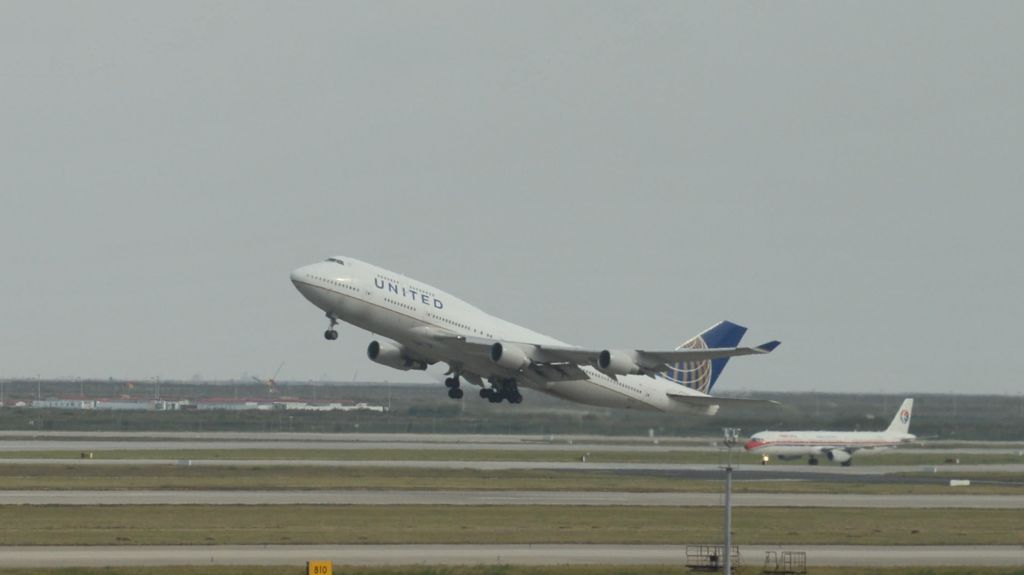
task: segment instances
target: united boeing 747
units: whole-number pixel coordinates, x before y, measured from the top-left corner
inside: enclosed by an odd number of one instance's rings
[[[291,273],[291,281],[303,296],[327,314],[329,325],[323,336],[330,341],[338,338],[335,327],[341,320],[387,339],[370,341],[366,354],[372,361],[400,370],[422,370],[441,361],[448,366],[445,383],[451,399],[463,398],[462,381],[478,386],[480,396],[494,403],[505,401],[515,405],[522,401],[521,386],[580,403],[606,407],[713,414],[725,403],[773,403],[752,399],[714,397],[709,394],[730,357],[769,353],[780,344],[774,340],[756,347],[737,347],[747,328],[723,320],[673,350],[587,349],[570,345],[486,313],[444,291],[377,266],[348,257],[335,257],[297,269]]]

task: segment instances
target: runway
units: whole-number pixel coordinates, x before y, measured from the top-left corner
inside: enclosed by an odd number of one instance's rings
[[[252,433],[212,432],[199,433],[175,432],[90,432],[72,435],[58,432],[37,433],[5,431],[0,433],[0,451],[130,450],[263,449],[387,450],[413,449],[436,450],[557,451],[657,452],[672,451],[712,452],[720,449],[715,439],[643,438],[616,438],[585,436],[558,437],[538,436],[391,434],[267,433],[263,436]]]
[[[666,545],[375,545],[272,546],[178,546],[0,547],[0,568],[29,567],[71,567],[182,565],[288,565],[302,566],[307,560],[330,560],[339,565],[433,565],[456,564],[485,565],[516,564],[539,565],[562,564],[684,564],[686,546]],[[1024,565],[1024,548],[1016,546],[747,546],[740,543],[741,564],[762,565],[766,551],[806,551],[808,565],[863,566],[1009,566]]]
[[[574,461],[557,462],[529,461],[398,460],[323,460],[303,459],[285,460],[263,459],[198,459],[186,460],[164,459],[80,459],[55,458],[0,458],[0,464],[99,465],[162,466],[177,465],[222,467],[226,466],[359,468],[372,467],[376,468],[461,469],[488,471],[518,470],[594,471],[640,473],[661,473],[691,479],[721,479],[721,466],[717,464],[629,463],[606,463]],[[863,465],[848,467],[834,466],[733,464],[734,478],[755,480],[792,479],[869,482],[873,481],[900,482],[922,482],[920,477],[899,477],[898,474],[912,473],[921,474],[990,472],[1024,474],[1024,463],[1019,464],[939,465],[889,465],[879,466]],[[936,478],[927,482],[945,482],[949,479]]]
[[[79,432],[49,431],[0,430],[0,441],[15,439],[20,440],[116,440],[135,439],[159,441],[246,441],[267,442],[290,441],[313,442],[344,442],[368,444],[391,443],[421,443],[425,444],[438,443],[484,445],[530,445],[563,444],[625,445],[660,443],[658,444],[708,446],[717,445],[722,437],[665,437],[629,436],[563,435],[468,434],[423,433],[275,432],[243,432],[223,431],[201,432],[179,431],[83,431]]]
[[[86,432],[81,433],[5,431],[0,433],[0,451],[198,450],[207,449],[236,450],[253,449],[398,450],[402,449],[584,452],[588,451],[621,452],[721,452],[720,438],[668,438],[573,436],[530,436],[423,434],[381,434],[279,433],[203,432]],[[945,447],[899,447],[899,453],[956,455],[961,454],[1011,454],[1024,456],[1024,445],[1012,442],[999,443],[962,442]]]
[[[471,506],[532,505],[600,506],[721,507],[722,493],[544,491],[406,490],[324,490],[306,491],[284,490],[267,491],[243,490],[123,490],[16,491],[0,491],[0,505],[59,505],[72,506],[95,505],[448,505]],[[934,495],[799,494],[795,493],[734,493],[732,503],[738,507],[909,508],[927,509],[942,508],[1006,509],[1024,509],[1024,495],[976,495],[951,492],[947,494]]]

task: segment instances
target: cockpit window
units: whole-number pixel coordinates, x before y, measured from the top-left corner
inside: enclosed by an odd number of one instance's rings
[[[339,258],[332,257],[325,260],[328,261],[337,263],[341,265],[345,265],[344,261]]]

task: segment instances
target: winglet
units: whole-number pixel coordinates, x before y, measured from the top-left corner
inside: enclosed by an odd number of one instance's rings
[[[769,353],[779,346],[781,342],[777,340],[771,341],[756,347],[756,349],[763,353]]]

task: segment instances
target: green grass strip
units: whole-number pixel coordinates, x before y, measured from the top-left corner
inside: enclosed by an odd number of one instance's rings
[[[390,566],[384,567],[344,566],[336,564],[333,572],[339,575],[683,575],[691,572],[681,565],[655,565],[633,566],[587,565],[529,566],[512,565],[492,566]],[[0,575],[244,575],[304,575],[305,571],[302,565],[290,566],[185,566],[25,569],[0,569]],[[1024,575],[1024,568],[1008,567],[888,567],[876,568],[854,567],[815,567],[809,567],[809,573],[815,575]],[[733,569],[737,575],[753,575],[761,573],[761,566],[746,565]]]
[[[584,491],[661,492],[721,492],[723,486],[721,480],[692,480],[661,473],[590,471],[530,470],[417,469],[409,468],[400,470],[373,466],[344,468],[256,465],[235,465],[225,462],[223,466],[133,465],[0,464],[0,490],[115,490],[138,489],[201,490],[301,490],[336,489],[457,490]],[[854,494],[942,494],[952,492],[948,484],[882,483],[734,480],[734,490],[738,493],[831,493]],[[976,485],[956,489],[956,493],[987,494],[1024,494],[1024,477],[1017,477],[1016,485]]]
[[[588,565],[528,566],[513,565],[491,566],[389,566],[385,567],[347,566],[336,564],[333,572],[339,575],[683,575],[691,572],[681,565],[654,565],[632,566]],[[305,571],[302,565],[287,566],[180,566],[134,567],[26,569],[0,569],[0,575],[246,575],[304,575]],[[875,568],[853,567],[815,567],[809,567],[809,573],[815,575],[1024,575],[1024,568],[1008,567],[889,567]],[[752,575],[761,573],[761,566],[746,565],[733,569],[737,575]]]
[[[448,506],[426,505],[366,506],[305,505],[249,506],[158,505],[154,506],[0,506],[0,540],[9,545],[226,544],[300,544],[387,543],[394,544],[487,543],[666,544],[713,541],[720,536],[722,520],[720,509],[704,508],[547,506]],[[888,509],[735,508],[733,520],[738,544],[850,544],[859,545],[1024,544],[1024,524],[1019,510],[981,509]]]

